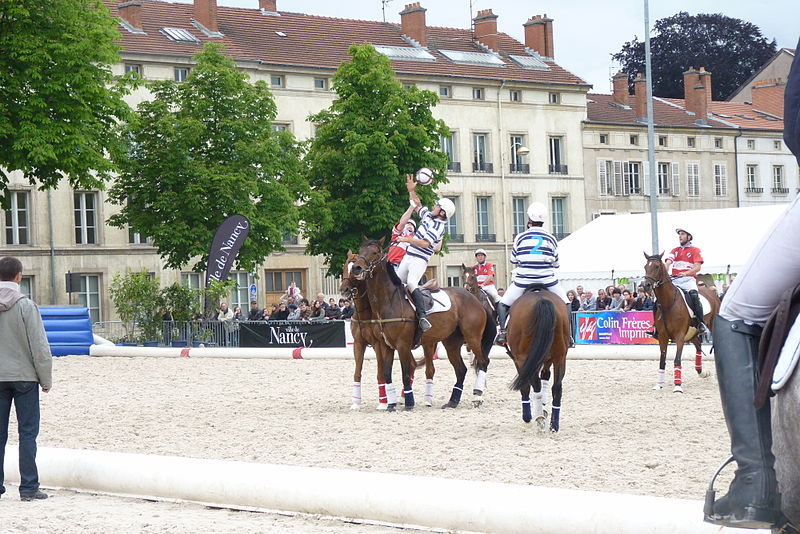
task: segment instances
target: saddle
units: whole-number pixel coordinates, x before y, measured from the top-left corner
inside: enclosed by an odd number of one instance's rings
[[[535,283],[530,285],[525,288],[524,293],[532,292],[545,291],[549,291],[548,287],[546,285],[538,283]]]
[[[760,377],[756,392],[755,401],[756,406],[760,408],[791,375],[797,362],[798,340],[793,338],[797,337],[798,324],[797,319],[800,314],[800,284],[785,291],[781,297],[777,306],[767,321],[763,329],[759,349],[758,363],[760,370]]]
[[[448,311],[451,306],[451,301],[446,292],[442,291],[436,279],[432,279],[421,286],[419,288],[423,296],[423,300],[426,313],[434,313]],[[412,308],[416,309],[413,298],[407,290],[405,296],[406,300],[412,305]]]

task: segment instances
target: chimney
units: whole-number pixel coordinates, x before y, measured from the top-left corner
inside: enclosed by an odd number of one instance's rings
[[[273,13],[277,12],[277,8],[276,4],[277,0],[259,0],[259,6],[260,10],[267,12]]]
[[[684,85],[685,107],[687,111],[696,114],[696,121],[706,121],[710,99],[710,73],[706,72],[704,68],[696,70],[691,67],[684,74]]]
[[[198,23],[211,32],[219,32],[217,16],[217,4],[216,0],[194,0],[194,18]]]
[[[702,84],[706,89],[707,102],[711,103],[713,99],[712,92],[711,73],[705,70],[705,67],[700,67],[700,80]]]
[[[419,2],[406,5],[404,10],[400,12],[401,18],[402,31],[405,36],[417,42],[423,47],[427,45],[427,41],[426,36],[427,32],[426,23],[426,9],[422,7]]]
[[[490,8],[484,10],[480,10],[474,20],[474,29],[475,39],[494,51],[499,51],[499,39],[497,31],[497,20],[498,16],[494,14]]]
[[[642,73],[638,73],[634,81],[634,107],[636,119],[647,119],[647,88],[646,79]]]
[[[629,90],[628,83],[628,77],[626,73],[620,71],[612,77],[613,89],[613,101],[620,105],[628,105]]]
[[[753,109],[760,111],[782,118],[784,117],[784,105],[785,83],[781,78],[758,81],[752,87],[752,95],[751,97]]]
[[[525,34],[525,46],[530,49],[536,51],[539,55],[549,58],[554,58],[553,31],[553,19],[548,18],[546,14],[543,16],[537,15],[531,18],[523,25]]]
[[[140,30],[142,29],[142,19],[141,21],[142,5],[140,1],[129,1],[117,5],[119,17],[125,21],[130,26],[135,29]]]

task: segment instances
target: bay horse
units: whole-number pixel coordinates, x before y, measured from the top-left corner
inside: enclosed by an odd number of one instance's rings
[[[482,288],[478,282],[474,267],[468,267],[462,263],[462,279],[463,287],[478,299],[484,307],[492,316],[496,320],[496,307],[488,295]]]
[[[551,367],[553,372],[552,398],[552,411],[549,429],[553,432],[558,432],[560,427],[560,412],[567,353],[570,342],[570,319],[568,310],[561,298],[543,286],[537,285],[530,288],[518,298],[511,308],[507,328],[507,351],[514,361],[518,374],[510,388],[520,391],[522,403],[522,418],[525,423],[530,423],[533,418],[540,430],[545,430],[546,418],[543,407],[545,403],[542,384],[545,374],[549,379]],[[533,406],[531,406],[530,391],[532,385],[534,392]]]
[[[442,290],[450,297],[451,307],[448,311],[432,313],[427,315],[432,327],[422,334],[420,342],[424,349],[427,377],[432,380],[433,356],[437,342],[442,342],[456,374],[456,381],[449,400],[442,408],[454,408],[458,406],[462,395],[467,368],[461,356],[461,346],[465,343],[476,355],[473,364],[476,371],[476,379],[473,391],[473,405],[477,407],[482,404],[489,357],[496,331],[494,321],[476,298],[463,288],[448,288]],[[366,240],[362,245],[351,269],[351,276],[366,283],[368,300],[387,345],[398,352],[402,373],[405,410],[413,409],[414,399],[411,383],[412,374],[417,363],[411,353],[417,334],[417,319],[414,309],[405,297],[405,289],[383,251],[383,241]],[[393,358],[384,358],[384,379],[388,390],[392,381]],[[394,409],[390,400],[389,409]]]
[[[355,364],[351,410],[360,410],[361,400],[361,378],[365,351],[368,344],[372,346],[376,354],[377,372],[377,378],[379,397],[378,410],[384,410],[388,408],[386,386],[384,379],[384,361],[394,357],[394,351],[387,345],[382,336],[380,326],[377,322],[377,317],[372,311],[366,292],[366,283],[355,279],[350,274],[350,267],[357,256],[348,250],[348,255],[343,267],[342,281],[340,287],[340,294],[346,298],[352,299],[355,311],[351,319],[351,330],[353,337],[353,352]]]
[[[653,390],[664,388],[664,376],[668,343],[672,339],[677,347],[674,362],[674,383],[673,392],[683,393],[681,357],[685,341],[691,341],[695,348],[695,370],[700,377],[705,378],[710,374],[702,369],[702,348],[700,336],[697,330],[692,324],[691,318],[684,299],[679,288],[673,284],[663,261],[663,253],[655,255],[644,254],[647,261],[644,267],[645,273],[645,288],[655,293],[658,310],[655,314],[655,327],[657,331],[660,350],[659,378]],[[720,301],[716,291],[704,286],[699,286],[698,291],[710,303],[710,312],[704,315],[704,322],[709,331],[713,333],[713,318],[719,311]]]

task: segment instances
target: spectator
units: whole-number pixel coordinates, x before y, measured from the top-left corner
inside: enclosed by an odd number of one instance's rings
[[[624,297],[624,290],[625,292],[627,288],[626,287],[624,284],[621,284],[617,286],[617,288],[618,290],[619,288],[621,295],[622,293]]]
[[[323,309],[327,309],[328,305],[326,301],[325,300],[325,295],[322,293],[318,293],[316,301],[321,303],[320,304]]]
[[[652,301],[648,295],[643,287],[639,287],[637,291],[637,297],[635,301],[634,309],[637,311],[649,311],[653,309],[653,305]]]
[[[632,295],[630,291],[626,289],[622,292],[623,302],[624,300],[623,309],[625,311],[630,311],[634,310],[635,303],[635,299]]]
[[[341,319],[341,309],[332,297],[329,301],[328,307],[326,311],[326,319],[330,320]]]
[[[311,307],[311,311],[309,319],[311,321],[321,321],[326,319],[325,309],[323,306],[325,301],[315,300]]]
[[[262,320],[263,317],[262,310],[259,309],[257,301],[254,300],[250,302],[250,307],[248,315],[247,320],[251,321],[255,321]]]
[[[261,320],[265,321],[269,321],[271,316],[275,313],[277,309],[277,305],[274,304],[267,307],[263,310]]]
[[[498,294],[500,297],[504,296],[505,292],[505,289],[501,287],[497,289]]]
[[[341,319],[346,320],[351,319],[355,312],[355,308],[353,304],[349,300],[345,299],[344,301],[344,305],[342,309]]]
[[[581,303],[580,308],[581,311],[597,311],[597,301],[592,292],[587,290],[582,295]]]
[[[299,315],[299,320],[306,321],[310,320],[311,312],[311,307],[307,299],[304,298],[300,300],[299,307],[300,314]]]
[[[272,321],[283,321],[287,320],[289,313],[286,303],[282,302],[278,304],[277,309],[270,315],[269,320]]]
[[[569,308],[571,312],[577,312],[580,308],[580,301],[575,291],[576,290],[567,290],[567,297],[570,301]]]
[[[233,346],[239,346],[240,323],[246,319],[242,311],[240,306],[235,306],[233,312],[234,316],[233,323],[233,330],[231,335],[233,342]]]
[[[605,290],[601,288],[602,289],[598,289],[596,301],[596,310],[600,311],[609,309],[611,302],[611,297],[607,294]]]
[[[610,310],[623,311],[624,301],[621,292],[618,288],[614,288],[612,292],[612,297],[611,302],[608,309]]]
[[[223,302],[220,306],[216,319],[221,323],[221,346],[227,346],[232,344],[232,335],[234,328],[234,312],[228,308],[228,304]]]
[[[239,322],[245,320],[245,318],[239,306],[236,306],[233,311],[234,316],[234,320],[235,322]]]
[[[298,300],[302,298],[302,295],[299,287],[296,286],[296,282],[292,281],[287,289],[284,294],[281,300],[284,300],[288,303],[300,301]]]
[[[579,300],[582,299],[584,292],[583,286],[581,285],[577,285],[575,290],[576,294],[577,295]]]
[[[607,296],[608,298],[612,298],[613,292],[616,286],[610,285],[605,288],[606,297]]]
[[[292,302],[288,306],[289,312],[287,316],[287,320],[294,321],[300,320],[300,310],[296,304]]]

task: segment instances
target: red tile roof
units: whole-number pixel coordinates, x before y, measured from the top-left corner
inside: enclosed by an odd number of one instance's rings
[[[122,38],[120,44],[126,52],[192,56],[201,50],[202,45],[174,42],[160,32],[163,27],[181,28],[189,31],[203,43],[211,41],[223,44],[227,55],[238,60],[262,62],[271,65],[336,69],[342,62],[351,59],[347,52],[349,45],[368,43],[385,46],[406,47],[411,46],[402,36],[400,24],[324,17],[280,11],[280,16],[262,14],[261,10],[218,6],[217,10],[219,30],[225,37],[212,39],[193,26],[193,4],[163,2],[154,0],[141,0],[143,34],[134,34],[120,27]],[[534,70],[521,68],[505,56],[509,54],[526,55],[525,46],[503,32],[498,35],[505,67],[455,64],[438,53],[438,49],[474,52],[486,52],[472,41],[470,30],[428,26],[427,30],[428,50],[437,60],[433,62],[391,60],[394,70],[399,74],[497,79],[589,87],[585,81],[548,60],[549,70]],[[118,16],[116,5],[107,0],[113,16]],[[285,38],[275,32],[285,33]]]

